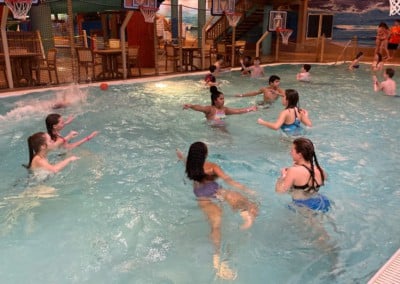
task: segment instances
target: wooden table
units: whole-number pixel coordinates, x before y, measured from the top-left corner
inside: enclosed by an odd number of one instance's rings
[[[32,76],[32,68],[38,64],[38,61],[41,55],[40,53],[30,52],[13,52],[11,49],[9,54],[11,66],[12,75],[15,86],[34,86],[36,82],[35,81]],[[3,52],[0,56],[4,56]]]
[[[182,47],[182,68],[185,68],[185,71],[189,71],[198,70],[200,69],[198,67],[194,65],[193,61],[194,57],[194,53],[195,51],[200,52],[201,50],[200,48],[196,47]],[[180,47],[175,47],[178,51],[179,52]]]
[[[109,79],[122,78],[123,76],[122,72],[118,72],[118,57],[123,55],[122,54],[122,49],[106,49],[102,50],[94,50],[94,53],[100,55],[102,59],[102,72],[97,76],[100,78],[105,79]]]

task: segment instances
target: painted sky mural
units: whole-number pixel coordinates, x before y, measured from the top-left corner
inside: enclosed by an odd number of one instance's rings
[[[309,11],[333,14],[333,25],[332,40],[340,42],[347,42],[355,36],[357,36],[358,40],[361,45],[373,46],[375,42],[376,29],[380,22],[386,22],[390,27],[396,18],[400,18],[400,15],[396,16],[389,16],[390,0],[309,0]],[[179,0],[179,4],[183,5],[183,17],[185,22],[194,28],[197,24],[197,0]],[[168,17],[170,14],[170,0],[165,0],[160,8],[160,13]]]

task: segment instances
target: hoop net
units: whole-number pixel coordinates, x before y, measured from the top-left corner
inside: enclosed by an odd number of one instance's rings
[[[288,44],[289,37],[290,37],[293,32],[293,30],[291,29],[279,29],[278,27],[277,32],[279,32],[282,38],[282,43],[286,45]]]
[[[226,11],[224,12],[228,20],[230,26],[232,27],[236,27],[241,17],[241,13],[231,12]]]
[[[158,11],[158,8],[154,7],[144,6],[139,6],[140,10],[144,17],[145,21],[145,22],[150,23],[154,23],[155,16],[157,11]]]
[[[398,0],[389,0],[390,2],[390,11],[389,16],[392,16],[398,14],[396,15],[400,15],[400,1]]]
[[[5,2],[7,6],[11,11],[15,19],[26,20],[27,14],[29,11],[32,5],[32,0],[5,0]]]

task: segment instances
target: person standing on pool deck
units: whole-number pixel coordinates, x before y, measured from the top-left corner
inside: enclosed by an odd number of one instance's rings
[[[67,123],[63,119],[61,115],[56,113],[48,115],[45,120],[47,131],[51,138],[54,143],[51,147],[53,149],[59,148],[61,146],[69,150],[79,146],[84,143],[90,140],[98,134],[97,130],[91,133],[91,134],[80,140],[72,143],[68,143],[68,141],[74,138],[79,134],[75,131],[71,131],[67,136],[63,137],[60,132],[64,127]],[[68,123],[72,122],[69,118]]]
[[[64,168],[71,162],[80,159],[75,156],[71,156],[55,164],[50,164],[47,158],[47,154],[51,149],[50,145],[54,143],[50,138],[49,134],[43,132],[39,132],[34,134],[28,138],[29,158],[29,163],[25,167],[31,170],[43,169],[49,171],[53,173],[57,173]]]
[[[283,96],[285,92],[284,91],[284,90],[279,87],[280,83],[280,77],[276,75],[271,75],[268,82],[270,86],[260,88],[259,90],[235,95],[237,97],[243,97],[256,96],[259,94],[263,94],[263,102],[264,104],[268,104],[274,102],[279,96]]]
[[[265,126],[274,130],[281,129],[285,134],[297,136],[302,134],[303,130],[301,123],[311,128],[312,123],[308,115],[308,111],[304,109],[300,109],[298,106],[299,99],[299,95],[297,91],[292,89],[287,89],[284,96],[282,98],[282,104],[285,108],[280,114],[275,122],[269,122],[259,118],[257,122],[261,125]]]
[[[227,202],[234,211],[239,211],[243,221],[241,228],[243,230],[249,229],[252,225],[258,213],[258,208],[256,204],[237,191],[224,189],[215,180],[220,177],[227,184],[249,194],[254,194],[254,192],[238,182],[234,180],[223,171],[217,164],[207,161],[208,151],[206,144],[202,142],[195,142],[190,146],[186,160],[182,153],[178,149],[176,153],[179,159],[185,162],[186,166],[186,173],[188,178],[193,181],[193,191],[197,199],[198,205],[206,215],[211,228],[210,237],[213,243],[215,251],[213,257],[213,263],[217,276],[226,279],[236,279],[236,272],[232,271],[226,262],[220,262],[221,239],[222,202]]]
[[[390,56],[389,59],[394,59],[396,51],[400,42],[400,19],[396,19],[393,26],[390,29],[390,35],[388,43],[388,48]]]
[[[218,90],[215,86],[210,87],[211,97],[211,105],[206,106],[191,104],[184,104],[182,109],[191,109],[202,112],[205,114],[207,120],[211,122],[219,124],[219,122],[223,124],[224,118],[225,120],[226,115],[241,114],[250,112],[257,111],[257,107],[255,106],[243,108],[229,108],[224,106],[224,94]]]
[[[390,68],[386,68],[384,75],[384,80],[385,81],[379,82],[376,76],[374,74],[373,78],[374,90],[376,92],[381,91],[385,93],[385,95],[391,96],[395,96],[396,94],[396,82],[392,79],[395,73],[394,69]]]
[[[293,166],[282,168],[280,178],[276,181],[275,191],[280,194],[289,193],[292,197],[293,204],[297,210],[297,208],[315,211],[327,212],[330,208],[330,202],[327,197],[319,193],[320,186],[323,186],[327,176],[325,172],[319,164],[317,159],[312,141],[306,138],[296,138],[293,142],[290,152],[293,160]]]

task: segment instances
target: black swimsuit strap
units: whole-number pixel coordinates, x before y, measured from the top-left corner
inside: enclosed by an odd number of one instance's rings
[[[313,190],[318,190],[318,189],[320,186],[317,182],[314,175],[314,177],[313,177],[311,168],[310,168],[303,164],[302,166],[307,169],[310,174],[310,177],[308,181],[307,180],[307,185],[312,179],[312,183],[313,183],[311,187],[315,189]]]

